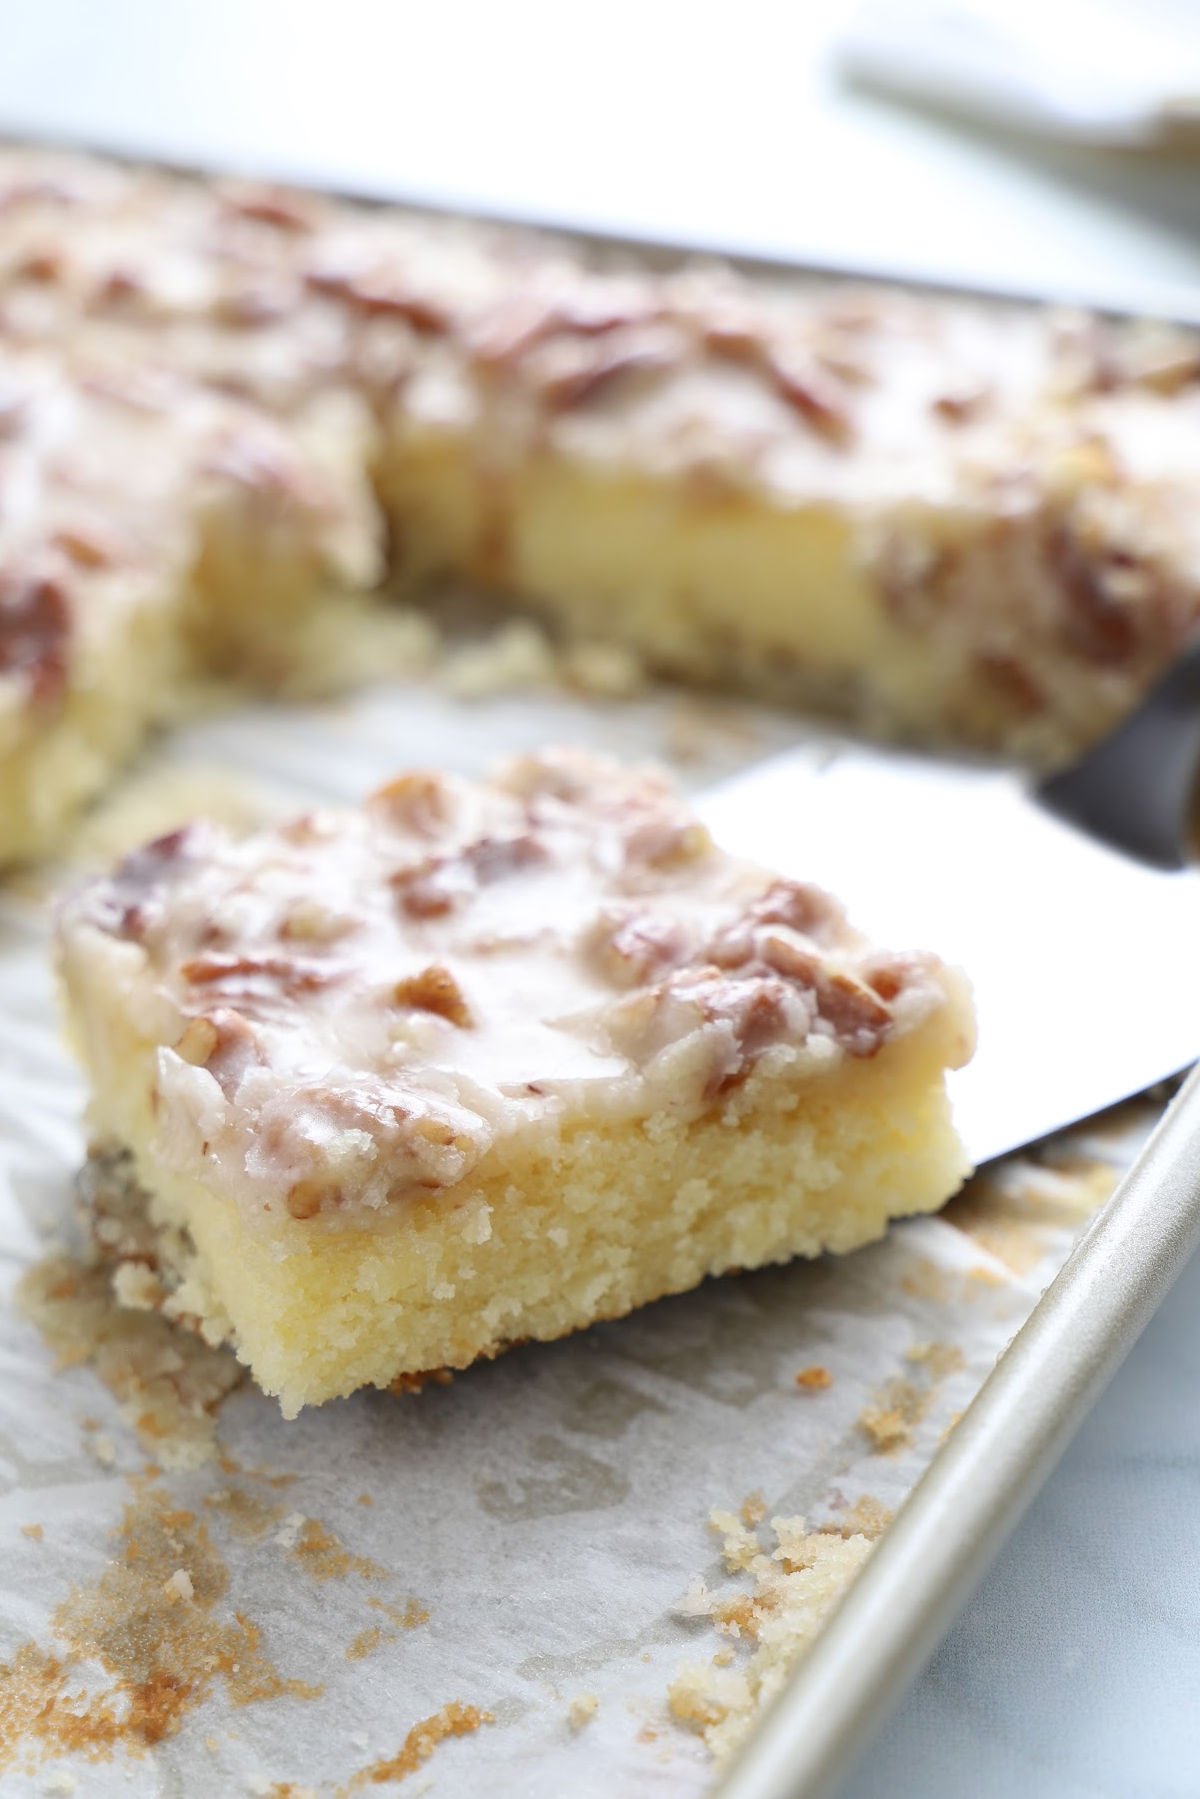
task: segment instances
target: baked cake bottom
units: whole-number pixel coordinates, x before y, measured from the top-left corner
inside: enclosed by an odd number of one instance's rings
[[[751,1076],[717,1113],[687,1121],[663,1114],[612,1128],[577,1129],[448,1196],[434,1193],[395,1214],[350,1224],[336,1218],[248,1220],[234,1198],[162,1169],[149,1146],[151,1119],[132,1116],[117,1057],[91,1111],[97,1131],[126,1127],[168,1287],[167,1310],[194,1323],[210,1341],[229,1340],[262,1389],[279,1397],[285,1416],[366,1385],[388,1387],[407,1374],[465,1367],[524,1339],[554,1339],[724,1272],[857,1247],[883,1235],[891,1218],[936,1210],[970,1171],[952,1124],[942,1076],[949,1052],[945,1022],[938,1017],[898,1053],[846,1065],[799,1088],[766,1074]]]

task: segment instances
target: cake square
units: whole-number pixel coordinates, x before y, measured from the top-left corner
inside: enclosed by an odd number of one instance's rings
[[[662,776],[577,752],[546,752],[509,763],[482,784],[424,772],[404,774],[352,810],[314,812],[240,841],[200,823],[146,846],[65,902],[58,950],[71,1026],[91,1082],[93,1139],[131,1152],[159,1238],[171,1310],[226,1338],[285,1411],[492,1356],[516,1340],[554,1338],[727,1270],[854,1247],[882,1234],[890,1217],[937,1208],[968,1171],[950,1116],[943,1076],[970,1055],[972,1019],[962,979],[930,956],[886,953],[860,938],[829,895],[724,855]]]

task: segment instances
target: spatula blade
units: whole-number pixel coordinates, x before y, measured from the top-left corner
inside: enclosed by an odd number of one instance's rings
[[[977,1164],[1038,1139],[1172,1075],[1200,1056],[1200,874],[1158,872],[1100,844],[1040,807],[1023,779],[1014,772],[828,740],[765,762],[704,795],[700,813],[724,847],[830,888],[869,935],[894,948],[929,948],[967,970],[975,992],[980,1044],[969,1068],[952,1077],[955,1114],[969,1153]]]

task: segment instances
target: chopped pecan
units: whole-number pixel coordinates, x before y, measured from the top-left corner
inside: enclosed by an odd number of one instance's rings
[[[247,282],[220,295],[214,303],[215,316],[222,322],[238,327],[253,328],[277,322],[287,315],[289,300],[286,290],[262,282],[252,283]]]
[[[616,301],[604,293],[590,295],[585,292],[573,297],[562,295],[551,297],[521,296],[491,309],[469,336],[468,349],[476,366],[486,371],[507,372],[519,367],[525,356],[538,345],[557,336],[600,337],[619,329],[656,322],[663,316],[662,307],[648,302],[642,306]]]
[[[414,291],[398,273],[360,274],[332,269],[314,269],[305,274],[306,283],[311,290],[343,302],[367,317],[390,317],[402,320],[421,336],[447,336],[452,329],[453,319],[447,307],[431,296]]]
[[[1127,665],[1140,647],[1139,613],[1119,591],[1120,583],[1111,579],[1114,572],[1138,570],[1142,566],[1132,550],[1086,545],[1065,519],[1051,524],[1046,537],[1046,558],[1067,602],[1064,622],[1069,644],[1088,660],[1104,666]]]
[[[63,526],[55,532],[51,540],[54,546],[79,567],[94,570],[110,567],[120,559],[120,545],[114,532],[95,523],[84,525]]]
[[[659,373],[670,366],[675,359],[662,350],[646,346],[605,345],[602,341],[593,354],[580,366],[549,374],[538,382],[538,391],[543,402],[551,412],[567,412],[584,406],[611,389],[628,375]]]
[[[29,250],[13,265],[12,272],[17,278],[51,285],[63,275],[65,265],[62,251],[50,246],[43,246]]]
[[[230,213],[253,222],[266,224],[287,232],[308,233],[315,227],[313,202],[306,196],[285,188],[268,187],[226,188],[222,194],[222,201]]]
[[[188,857],[198,837],[197,826],[184,826],[153,840],[126,855],[117,865],[105,897],[105,928],[123,940],[139,942],[145,939],[157,907],[157,889]]]
[[[449,970],[442,965],[432,964],[416,974],[398,981],[393,988],[392,997],[397,1004],[436,1014],[459,1028],[470,1029],[474,1022],[459,984]]]
[[[816,886],[780,877],[771,883],[763,894],[749,907],[749,916],[758,924],[782,924],[798,932],[818,939],[831,928],[840,929],[843,921],[842,908],[832,896]]]
[[[823,377],[813,357],[802,367],[798,350],[784,351],[771,343],[764,329],[751,319],[733,315],[705,320],[700,335],[705,348],[715,357],[761,373],[778,397],[822,438],[839,447],[844,447],[854,438],[853,422],[830,381]]]
[[[937,417],[952,425],[966,424],[978,418],[987,405],[991,396],[988,388],[981,383],[941,393],[930,402],[931,409]]]
[[[217,985],[251,993],[274,989],[289,994],[309,993],[321,990],[337,979],[340,971],[326,963],[301,958],[276,955],[210,955],[189,959],[180,965],[181,978],[194,985],[210,986]]]
[[[71,631],[71,616],[67,594],[61,582],[49,576],[7,577],[0,573],[0,674],[18,675],[26,684],[33,703],[49,705],[61,699],[66,685],[68,647]]]
[[[444,780],[436,773],[424,771],[410,771],[374,790],[368,802],[375,811],[382,812],[405,828],[427,835],[432,835],[447,823],[449,812],[449,791]]]
[[[533,867],[547,859],[544,844],[530,832],[511,837],[482,838],[456,854],[434,856],[393,873],[390,883],[403,910],[412,918],[426,919],[445,915],[480,887]]]
[[[603,972],[619,987],[628,988],[656,979],[678,962],[684,947],[682,930],[674,920],[645,911],[603,916],[590,934]]]

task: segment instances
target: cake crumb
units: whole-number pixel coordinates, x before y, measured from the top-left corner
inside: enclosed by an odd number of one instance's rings
[[[554,651],[546,632],[532,621],[518,618],[504,623],[486,640],[450,648],[437,671],[443,688],[454,698],[469,700],[482,699],[531,688],[542,688],[554,684],[558,673]]]
[[[953,1373],[960,1372],[965,1366],[965,1358],[962,1350],[958,1345],[932,1341],[915,1343],[906,1350],[906,1359],[912,1363],[924,1367],[932,1381],[941,1380]]]
[[[843,1536],[832,1530],[809,1530],[801,1517],[771,1519],[776,1546],[769,1555],[759,1543],[751,1555],[744,1540],[735,1535],[726,1567],[752,1576],[753,1588],[708,1596],[707,1612],[717,1630],[746,1646],[739,1665],[733,1649],[720,1650],[709,1662],[685,1666],[668,1689],[668,1709],[675,1720],[700,1734],[716,1759],[724,1762],[750,1731],[757,1713],[781,1687],[793,1663],[812,1641],[869,1554],[872,1543],[863,1535]],[[731,1514],[715,1512],[710,1520],[725,1536],[729,1548]],[[703,1583],[691,1582],[686,1608],[692,1615],[703,1592]]]
[[[75,1776],[65,1769],[52,1770],[44,1776],[40,1784],[41,1793],[48,1796],[67,1796],[75,1794],[77,1790],[77,1782]]]
[[[368,1785],[402,1781],[426,1762],[443,1741],[473,1733],[483,1725],[495,1721],[493,1713],[459,1701],[452,1701],[430,1716],[420,1721],[410,1729],[399,1752],[393,1757],[377,1761],[355,1773],[341,1792],[347,1796]]]
[[[246,1377],[231,1350],[213,1347],[160,1312],[122,1304],[116,1287],[144,1299],[149,1290],[137,1277],[120,1271],[149,1253],[144,1194],[134,1179],[128,1156],[96,1156],[80,1176],[79,1189],[92,1225],[93,1241],[85,1255],[52,1254],[26,1272],[18,1286],[15,1300],[22,1315],[38,1328],[62,1369],[88,1365],[116,1400],[122,1420],[133,1429],[144,1449],[169,1467],[197,1467],[217,1454],[216,1415],[222,1402]],[[89,1450],[105,1466],[116,1462],[116,1451],[108,1435],[97,1433],[88,1444]],[[100,1426],[94,1418],[83,1427],[96,1434]]]
[[[843,1536],[861,1535],[873,1541],[883,1534],[892,1521],[895,1513],[871,1495],[863,1495],[852,1505],[836,1523],[822,1528],[837,1530]]]
[[[571,1700],[568,1709],[568,1717],[571,1729],[575,1731],[581,1730],[596,1714],[599,1704],[597,1696],[592,1693],[585,1693],[577,1696]]]
[[[832,1385],[833,1377],[830,1371],[822,1365],[812,1365],[796,1372],[794,1379],[797,1388],[804,1391],[818,1391],[827,1389]]]
[[[373,1497],[370,1493],[364,1492],[357,1495],[357,1502],[360,1506],[369,1508],[373,1506],[375,1502]]]
[[[165,1291],[161,1282],[153,1271],[141,1263],[128,1262],[117,1265],[112,1280],[112,1291],[118,1306],[130,1310],[151,1312],[157,1310],[165,1298]]]
[[[172,1603],[181,1601],[186,1602],[193,1600],[195,1596],[194,1586],[190,1575],[185,1568],[178,1568],[162,1586],[163,1595]]]
[[[29,1539],[41,1543],[44,1539],[44,1526],[40,1523],[30,1523],[21,1526],[21,1534]]]
[[[748,1528],[754,1528],[765,1518],[767,1509],[766,1502],[761,1491],[756,1490],[744,1498],[739,1509],[739,1519]]]

